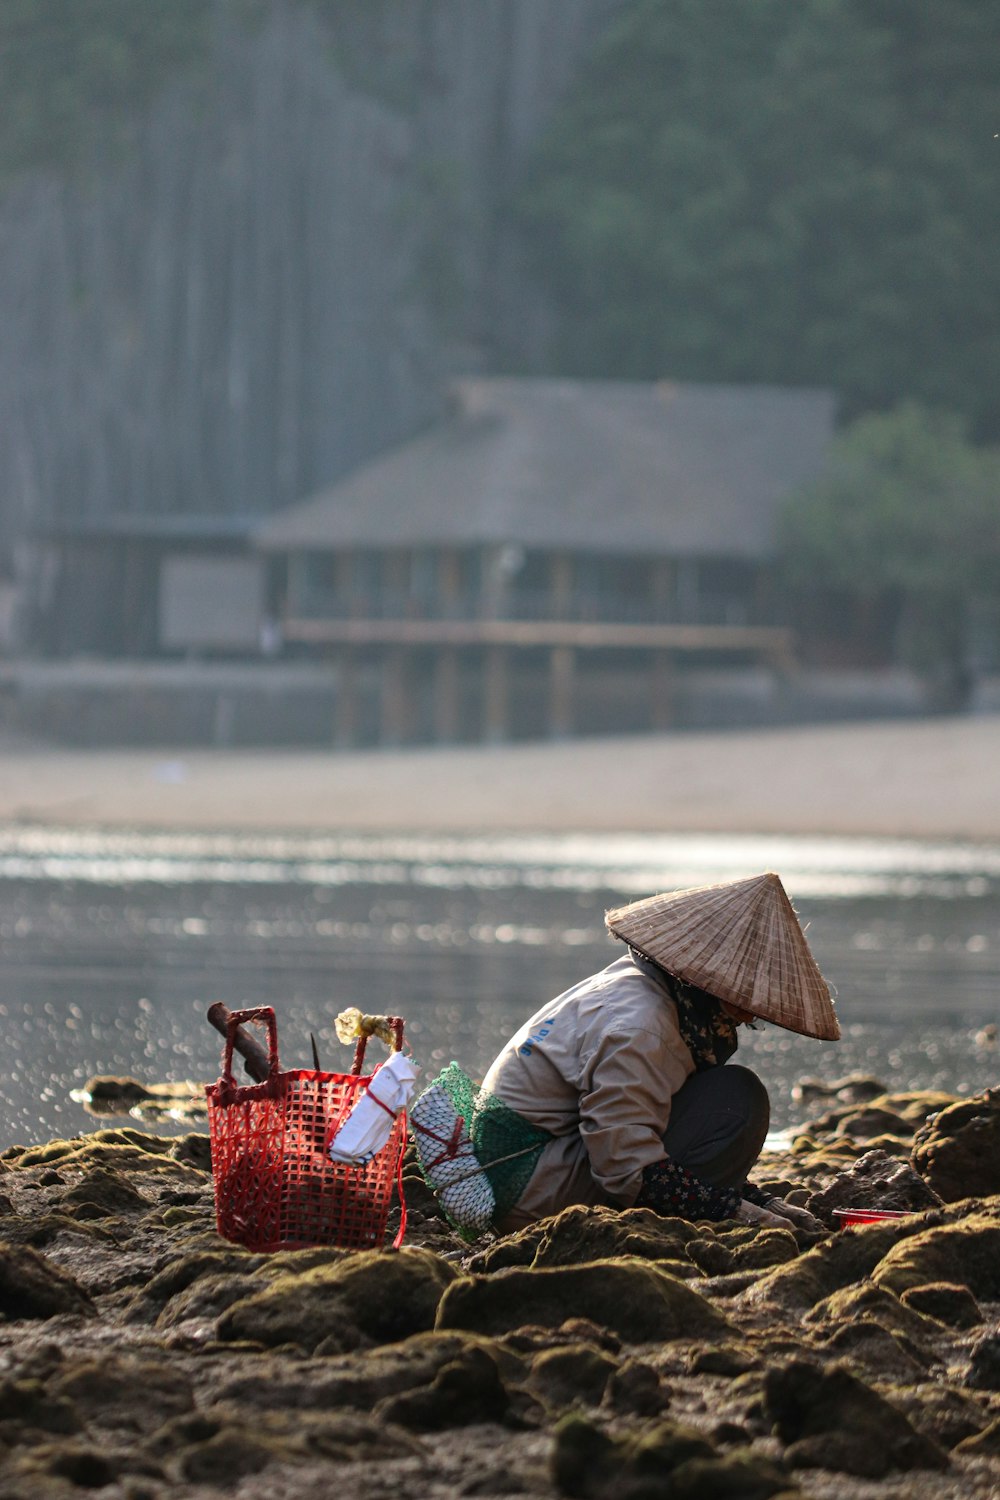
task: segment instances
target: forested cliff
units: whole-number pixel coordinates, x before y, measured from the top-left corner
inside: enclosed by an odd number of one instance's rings
[[[0,24],[0,578],[28,532],[122,514],[254,517],[296,500],[435,416],[450,372],[476,364],[491,372],[830,386],[847,418],[916,400],[958,418],[980,444],[1000,438],[1000,124],[996,116],[1000,14],[974,0],[384,0],[35,0],[3,0]]]
[[[124,78],[134,94],[141,37],[114,34],[114,5],[88,1],[75,9],[92,30],[67,31],[69,17],[52,0],[11,0],[4,51],[9,99],[20,81],[19,131],[8,128],[0,200],[0,546],[9,567],[19,539],[49,525],[74,525],[120,513],[261,515],[305,494],[416,427],[436,412],[448,368],[483,351],[491,361],[515,306],[519,338],[544,312],[519,272],[500,210],[524,154],[619,0],[188,0],[158,13],[171,28],[149,97],[125,97],[113,119],[93,126],[96,101],[66,102],[66,82],[96,69],[93,94]]]

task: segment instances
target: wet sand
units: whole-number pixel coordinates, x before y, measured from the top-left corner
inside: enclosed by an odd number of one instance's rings
[[[70,750],[0,743],[0,822],[169,829],[615,832],[619,831],[831,834],[991,840],[1000,838],[1000,714],[974,717],[604,739],[494,747],[427,748],[393,751]]]

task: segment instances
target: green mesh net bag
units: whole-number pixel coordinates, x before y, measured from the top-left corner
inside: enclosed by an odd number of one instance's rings
[[[477,1087],[456,1062],[451,1062],[415,1102],[409,1116],[421,1172],[449,1219],[466,1238],[472,1238],[503,1219],[521,1196],[551,1134],[533,1125],[491,1093]]]

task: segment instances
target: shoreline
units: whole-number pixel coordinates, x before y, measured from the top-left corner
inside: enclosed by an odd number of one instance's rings
[[[729,833],[1000,841],[1000,715],[515,744],[343,752],[282,750],[124,749],[81,750],[0,742],[0,824],[177,831],[511,833]]]

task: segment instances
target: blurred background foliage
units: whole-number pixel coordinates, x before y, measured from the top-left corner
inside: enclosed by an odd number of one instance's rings
[[[430,149],[416,162],[404,208],[421,223],[409,279],[437,323],[440,342],[485,351],[485,367],[512,373],[825,386],[837,392],[845,428],[824,481],[789,505],[780,542],[789,588],[821,582],[856,598],[890,595],[897,601],[905,650],[915,662],[953,662],[967,654],[970,600],[1000,609],[998,461],[987,445],[1000,441],[1000,257],[1000,114],[997,110],[1000,7],[972,0],[610,0],[594,48],[510,180],[471,184],[469,157]],[[0,15],[0,186],[39,170],[67,177],[98,171],[129,147],[151,100],[171,77],[208,59],[221,27],[248,27],[307,6],[321,20],[329,62],[356,90],[403,114],[436,88],[434,45],[453,13],[439,0],[5,0]],[[546,299],[547,318],[518,317],[489,295],[489,258],[501,233]],[[489,233],[462,234],[481,221]]]
[[[535,268],[561,309],[554,363],[573,374],[830,385],[839,390],[847,417],[912,396],[963,414],[978,437],[1000,437],[996,310],[1000,299],[997,65],[1000,48],[1000,9],[973,0],[755,0],[751,5],[725,0],[633,0],[610,28],[551,128],[518,201]]]

